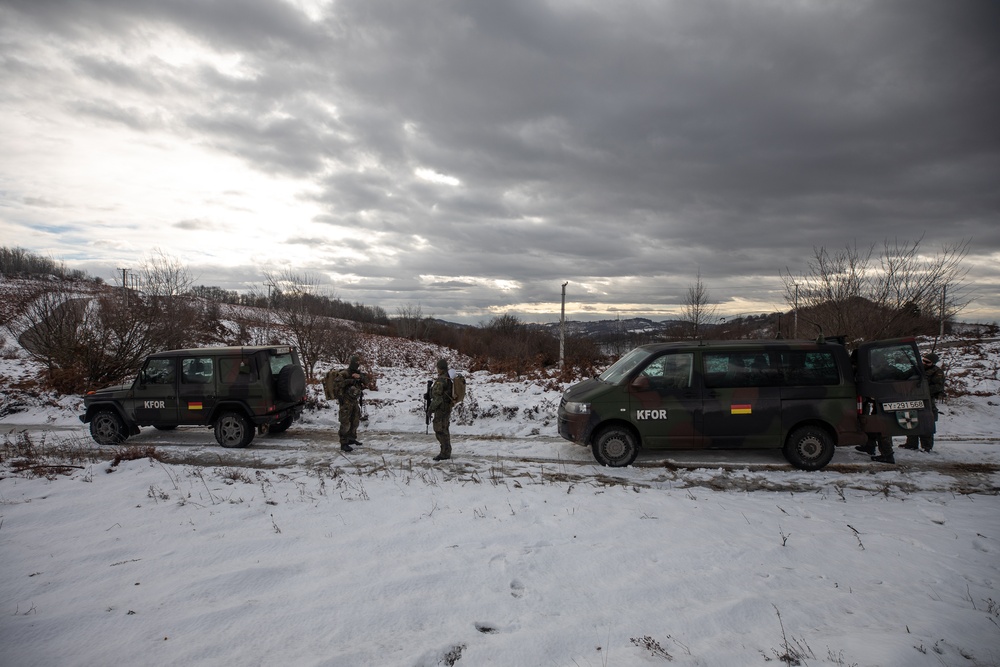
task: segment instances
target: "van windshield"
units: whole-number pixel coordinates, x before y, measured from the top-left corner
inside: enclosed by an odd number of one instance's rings
[[[618,384],[626,377],[637,367],[644,363],[651,353],[640,348],[636,348],[629,352],[598,376],[598,379],[609,384]]]

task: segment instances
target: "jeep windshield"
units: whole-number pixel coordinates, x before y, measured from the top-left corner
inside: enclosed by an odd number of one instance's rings
[[[638,367],[644,363],[652,353],[641,348],[635,348],[620,359],[598,376],[597,379],[610,384],[618,384]]]

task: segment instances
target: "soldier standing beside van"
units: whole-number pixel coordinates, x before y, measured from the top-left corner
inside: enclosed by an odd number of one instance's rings
[[[922,356],[923,371],[928,382],[928,386],[931,398],[931,407],[936,422],[938,415],[938,410],[935,403],[944,396],[945,377],[943,371],[936,365],[940,357],[936,354],[931,352]],[[915,436],[908,436],[902,449],[917,450],[919,445],[926,452],[930,452],[933,447],[933,434]]]
[[[453,383],[449,373],[447,360],[441,358],[436,365],[438,374],[430,389],[429,406],[433,414],[433,427],[436,438],[440,445],[440,453],[432,459],[435,461],[451,459],[451,447],[449,427],[451,413],[454,400],[452,390]]]

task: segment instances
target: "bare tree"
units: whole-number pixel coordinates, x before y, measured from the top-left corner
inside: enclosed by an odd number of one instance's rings
[[[396,316],[392,321],[396,334],[401,337],[414,339],[422,337],[425,332],[425,320],[423,316],[421,306],[407,305],[396,308]]]
[[[689,287],[682,308],[682,320],[689,325],[692,338],[698,338],[702,335],[704,326],[713,323],[715,319],[716,305],[710,305],[709,292],[703,283],[699,271],[697,275],[696,284]]]
[[[782,275],[786,301],[793,307],[798,306],[800,318],[822,333],[844,335],[851,340],[868,340],[929,332],[938,317],[951,318],[969,304],[959,296],[968,270],[961,265],[968,252],[968,241],[945,246],[933,255],[921,254],[920,239],[914,242],[885,241],[879,254],[874,244],[863,250],[855,245],[833,253],[824,247],[814,248],[814,255],[805,274],[794,276],[787,269]]]
[[[156,250],[145,258],[133,274],[135,278],[134,285],[126,284],[124,276],[116,276],[115,280],[122,288],[122,300],[125,306],[134,310],[139,318],[145,321],[155,349],[176,349],[191,346],[200,341],[201,314],[198,302],[187,293],[195,281],[189,271],[177,259],[166,254],[161,250]],[[134,287],[135,293],[129,290]]]
[[[321,290],[319,278],[310,274],[299,274],[287,269],[278,274],[265,273],[266,284],[274,286],[272,296],[276,319],[288,330],[298,350],[308,377],[313,378],[316,364],[324,357],[332,356],[338,348],[338,340],[345,336],[346,328],[337,326],[336,322],[326,313],[330,300]]]

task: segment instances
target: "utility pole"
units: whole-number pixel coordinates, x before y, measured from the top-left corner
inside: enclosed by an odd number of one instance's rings
[[[799,287],[798,283],[795,283],[795,290],[794,307],[793,330],[792,340],[798,339],[797,338],[798,302],[798,287]]]
[[[947,284],[942,287],[941,303],[940,306],[940,319],[939,338],[943,338],[945,330],[946,308],[946,298]]]
[[[562,284],[561,312],[560,323],[560,339],[559,362],[560,371],[564,368],[565,342],[565,306],[567,281]]]
[[[127,276],[129,269],[125,268],[118,268],[117,270],[121,271],[122,275],[122,296],[123,304],[127,304],[128,284],[127,280]]]

